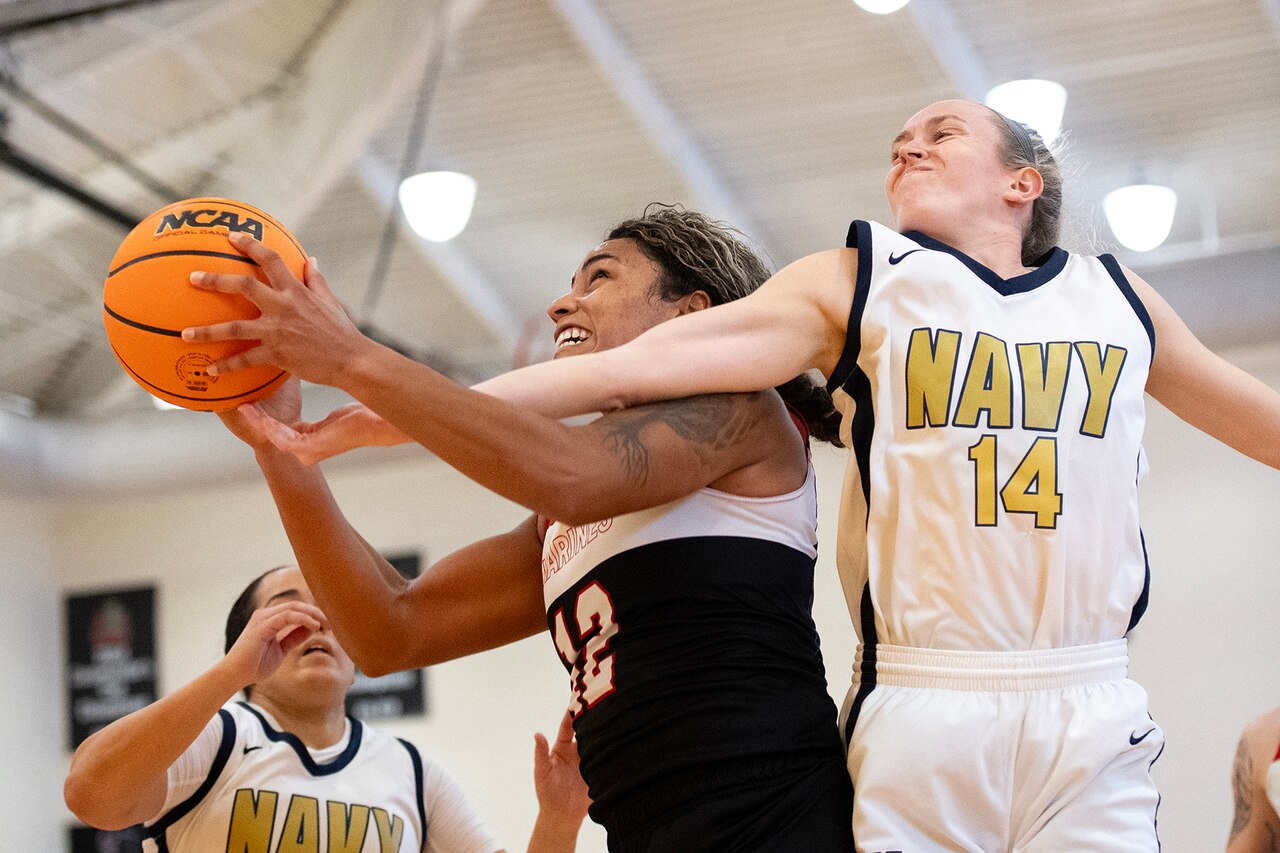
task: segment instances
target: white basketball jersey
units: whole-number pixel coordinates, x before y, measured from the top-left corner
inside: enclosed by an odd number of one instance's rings
[[[262,713],[244,703],[233,703],[220,710],[222,738],[204,786],[147,826],[143,849],[157,853],[172,851],[257,851],[274,853],[278,850],[347,851],[354,853],[407,853],[424,849],[423,762],[412,746],[351,719],[348,740],[318,761],[294,735],[278,731]]]
[[[1054,248],[1032,272],[1007,280],[957,250],[919,233],[899,234],[879,224],[857,221],[850,228],[849,245],[858,248],[857,279],[845,350],[828,384],[844,416],[842,434],[851,451],[844,489],[837,560],[850,609],[864,647],[877,644],[976,651],[1024,651],[1098,643],[1123,637],[1145,608],[1148,571],[1138,519],[1137,488],[1145,463],[1140,444],[1144,423],[1143,393],[1155,343],[1150,319],[1113,258],[1078,256]]]

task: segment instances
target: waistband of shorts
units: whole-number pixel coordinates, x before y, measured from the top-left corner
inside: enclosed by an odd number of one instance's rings
[[[854,663],[853,680],[855,685],[871,682],[865,668],[874,663],[874,684],[894,686],[984,691],[1023,691],[1061,688],[1126,679],[1128,663],[1127,640],[1123,638],[1102,643],[1044,650],[1004,652],[929,649],[879,644],[872,648],[859,645]]]

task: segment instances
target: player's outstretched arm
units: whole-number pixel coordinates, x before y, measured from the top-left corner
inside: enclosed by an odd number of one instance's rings
[[[591,802],[586,784],[579,773],[579,761],[572,723],[572,717],[567,711],[562,720],[555,740],[551,745],[543,735],[535,734],[534,769],[535,788],[539,804],[539,811],[528,847],[528,853],[571,853],[576,847],[577,837]]]
[[[1149,314],[1155,330],[1155,354],[1147,382],[1147,392],[1181,419],[1239,451],[1274,468],[1280,468],[1280,393],[1214,353],[1201,343],[1167,303],[1150,285],[1130,271],[1124,271]]]
[[[318,608],[301,602],[286,602],[255,610],[237,642],[220,662],[176,692],[118,720],[87,738],[75,751],[63,792],[68,807],[85,823],[103,829],[119,829],[157,817],[167,798],[167,769],[189,748],[223,705],[242,689],[274,672],[285,654],[327,623]]]
[[[616,349],[531,365],[478,384],[475,389],[555,417],[609,411],[648,402],[708,393],[757,391],[775,387],[815,367],[829,377],[840,357],[852,302],[857,263],[856,249],[839,249],[807,256],[780,270],[754,293],[740,300],[668,320]]]
[[[535,365],[482,384],[482,391],[556,417],[610,410],[638,403],[704,393],[770,389],[814,367],[829,375],[840,357],[856,279],[857,251],[851,248],[816,253],[790,264],[749,297],[661,324],[627,345],[614,350]],[[358,332],[311,259],[307,263],[304,282],[291,273],[276,252],[244,234],[230,235],[231,245],[253,259],[267,279],[265,283],[254,276],[193,273],[193,287],[243,296],[259,307],[259,318],[183,330],[185,341],[256,340],[260,344],[209,366],[211,374],[272,363],[302,379],[343,388],[405,433],[414,434],[405,425],[421,407],[411,379],[402,375],[386,349]]]

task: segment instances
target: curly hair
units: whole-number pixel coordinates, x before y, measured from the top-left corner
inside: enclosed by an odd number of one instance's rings
[[[623,221],[610,230],[606,239],[630,239],[661,269],[654,295],[669,302],[699,291],[705,292],[714,306],[739,299],[752,293],[771,276],[769,268],[745,243],[740,232],[724,223],[676,205],[649,204],[641,217]],[[826,389],[812,381],[808,374],[802,374],[776,388],[786,403],[801,414],[814,438],[843,447],[839,435],[840,414],[835,408]]]

